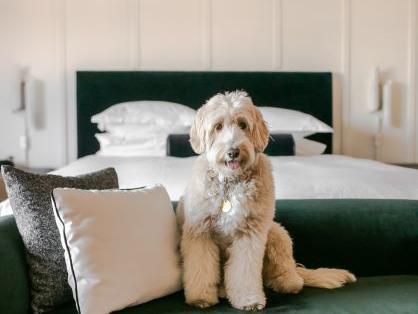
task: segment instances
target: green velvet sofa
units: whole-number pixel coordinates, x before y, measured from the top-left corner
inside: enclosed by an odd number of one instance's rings
[[[307,288],[297,295],[281,295],[267,290],[268,303],[265,312],[276,313],[418,313],[418,201],[398,200],[285,200],[277,202],[276,219],[288,229],[294,240],[295,255],[298,261],[308,267],[318,267],[322,266],[347,268],[357,275],[358,282],[337,290],[330,290]],[[30,313],[28,281],[25,263],[23,247],[13,216],[0,217],[0,313]],[[121,313],[217,313],[240,312],[230,307],[226,301],[206,310],[200,310],[187,306],[184,302],[183,294],[181,292],[141,305],[121,311]],[[76,313],[73,302],[58,308],[52,313]]]

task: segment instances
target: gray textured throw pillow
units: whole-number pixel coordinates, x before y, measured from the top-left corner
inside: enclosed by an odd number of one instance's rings
[[[55,222],[50,196],[53,189],[59,187],[66,187],[82,189],[113,189],[118,188],[118,181],[116,171],[110,168],[76,177],[65,177],[54,175],[43,175],[28,173],[9,166],[2,166],[2,172],[17,225],[25,247],[31,285],[31,302],[32,308],[35,313],[45,312],[71,299],[72,293],[68,281],[63,249],[61,245],[59,232]]]

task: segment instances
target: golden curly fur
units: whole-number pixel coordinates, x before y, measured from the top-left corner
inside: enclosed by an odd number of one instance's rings
[[[267,156],[262,153],[268,144],[269,132],[260,112],[253,104],[251,98],[244,92],[238,91],[214,96],[198,110],[190,135],[191,146],[199,155],[194,166],[193,176],[176,210],[181,233],[181,251],[184,270],[183,279],[186,303],[203,308],[216,304],[219,297],[227,297],[233,307],[244,310],[259,310],[264,308],[266,303],[263,285],[282,293],[298,293],[304,285],[325,288],[337,288],[346,283],[355,281],[355,276],[345,270],[320,268],[316,270],[306,269],[297,265],[293,257],[292,242],[288,232],[279,224],[274,222],[275,203],[274,186],[271,165]]]

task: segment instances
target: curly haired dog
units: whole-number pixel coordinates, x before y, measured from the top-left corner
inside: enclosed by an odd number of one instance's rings
[[[267,126],[260,112],[245,92],[238,91],[214,96],[198,111],[190,133],[190,142],[195,152],[201,154],[195,162],[193,176],[177,208],[177,216],[181,232],[181,251],[183,262],[183,280],[186,302],[191,305],[203,308],[216,304],[219,297],[227,297],[233,307],[243,310],[261,310],[267,304],[262,284],[280,293],[297,293],[305,286],[319,287],[333,289],[356,280],[353,274],[345,270],[321,268],[315,270],[298,267],[293,257],[292,241],[287,232],[280,224],[274,222],[275,203],[274,186],[271,165],[267,156],[262,153],[268,144],[269,135]]]

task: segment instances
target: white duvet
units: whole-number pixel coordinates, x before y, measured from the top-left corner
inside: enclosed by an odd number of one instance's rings
[[[338,155],[321,155],[305,157],[300,156],[278,157],[270,157],[274,171],[276,198],[281,199],[361,198],[411,199],[418,199],[418,170],[411,169],[394,166],[370,160],[354,158]],[[165,186],[172,200],[178,200],[182,194],[188,179],[191,175],[192,168],[195,157],[184,158],[166,157],[108,157],[92,155],[80,159],[52,173],[68,176],[78,175],[108,167],[115,167],[119,178],[120,188],[130,188],[159,183]],[[9,206],[4,205],[2,216],[11,212]]]

